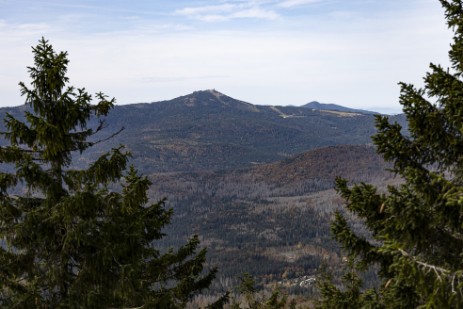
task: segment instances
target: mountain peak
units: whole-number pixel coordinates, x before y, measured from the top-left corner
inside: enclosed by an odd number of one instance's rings
[[[208,92],[212,94],[217,96],[221,96],[224,95],[224,94],[220,92],[215,89],[206,89],[208,90],[203,90],[204,92]]]
[[[200,97],[204,99],[205,98],[214,99],[214,98],[220,101],[221,99],[221,97],[229,97],[224,94],[214,89],[208,89],[204,90],[201,90],[195,91],[189,95],[186,96]]]
[[[205,94],[220,95],[218,96],[224,95],[224,94],[220,92],[215,89],[207,89],[203,90],[199,90],[195,91],[189,95],[196,94]]]
[[[225,108],[230,108],[251,111],[256,111],[257,109],[255,106],[249,103],[237,100],[222,93],[214,89],[203,90],[195,91],[188,95],[183,96],[171,101],[180,101],[185,105],[189,107],[201,107],[218,108],[216,107]]]

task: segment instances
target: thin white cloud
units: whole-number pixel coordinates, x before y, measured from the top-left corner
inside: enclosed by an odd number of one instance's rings
[[[175,13],[179,15],[182,15],[195,18],[195,17],[204,15],[219,14],[227,13],[233,11],[237,6],[238,5],[227,4],[223,4],[221,5],[216,5],[196,7],[188,7],[176,10]]]
[[[0,38],[4,38],[8,37],[8,36],[12,38],[16,37],[33,36],[41,35],[46,32],[52,31],[54,29],[48,24],[43,22],[37,23],[27,23],[13,24],[9,24],[3,21],[0,21]]]
[[[279,18],[279,16],[275,11],[263,9],[259,7],[252,7],[252,8],[241,10],[234,13],[230,15],[230,18],[254,18],[261,19],[274,20]]]
[[[192,7],[188,7],[176,10],[174,14],[206,22],[211,22],[226,21],[234,19],[256,19],[273,20],[278,18],[279,16],[275,11],[261,7],[258,1],[249,1],[245,2],[236,2],[230,3],[230,2],[219,5]]]
[[[323,0],[284,0],[279,3],[278,4],[277,6],[284,8],[290,8],[298,6],[310,4],[317,3],[321,2]]]

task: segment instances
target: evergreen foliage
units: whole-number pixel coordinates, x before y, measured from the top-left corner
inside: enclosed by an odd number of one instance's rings
[[[322,301],[320,308],[463,308],[463,91],[463,0],[441,0],[449,26],[454,32],[454,40],[449,53],[451,70],[432,64],[424,79],[424,88],[418,88],[402,82],[400,100],[409,125],[409,132],[405,135],[400,125],[389,123],[386,117],[377,117],[377,134],[372,138],[379,152],[387,160],[393,163],[393,171],[403,179],[403,184],[395,187],[389,187],[387,193],[381,193],[373,186],[362,183],[349,188],[346,180],[338,179],[336,185],[340,194],[347,202],[347,209],[364,220],[365,225],[371,232],[371,237],[356,235],[341,214],[337,213],[332,228],[335,237],[342,245],[355,263],[352,269],[376,266],[382,283],[377,288],[361,291],[359,278],[354,271],[348,281],[353,283],[340,288],[329,279],[321,280]]]
[[[133,167],[126,169],[130,154],[121,147],[113,149],[89,165],[87,169],[77,170],[71,164],[73,154],[84,151],[99,141],[93,136],[105,127],[104,118],[113,106],[114,102],[101,93],[96,94],[98,104],[92,105],[92,96],[84,90],[68,86],[67,67],[69,61],[66,52],[55,53],[49,42],[42,38],[33,50],[34,66],[29,68],[31,88],[20,82],[21,92],[33,111],[26,111],[24,122],[8,115],[5,120],[7,131],[1,133],[9,145],[0,148],[0,160],[3,166],[0,176],[0,274],[0,308],[182,308],[193,295],[208,287],[216,271],[203,271],[206,251],[198,249],[199,239],[195,236],[178,249],[162,253],[155,246],[155,241],[163,238],[162,228],[169,223],[173,211],[165,208],[165,199],[153,204],[149,202],[147,194],[150,182],[146,177],[139,175]],[[101,120],[91,129],[89,122],[94,117]]]

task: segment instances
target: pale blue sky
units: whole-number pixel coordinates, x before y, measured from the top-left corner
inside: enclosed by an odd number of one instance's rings
[[[91,92],[102,91],[116,98],[119,104],[166,100],[198,90],[213,88],[233,97],[255,104],[278,105],[302,105],[312,100],[374,110],[398,112],[399,80],[420,85],[430,62],[448,65],[447,54],[452,34],[446,27],[443,11],[438,0],[219,0],[179,0],[108,1],[96,0],[0,0],[0,106],[20,105],[25,100],[19,95],[18,81],[28,81],[27,66],[32,64],[31,47],[43,36],[49,40],[57,51],[68,50],[70,59],[69,74],[73,86],[84,87]]]

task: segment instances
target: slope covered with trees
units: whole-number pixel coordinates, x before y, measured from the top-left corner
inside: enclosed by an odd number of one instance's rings
[[[325,261],[331,265],[339,264],[341,257],[338,246],[331,238],[329,226],[333,211],[340,208],[342,202],[333,189],[336,176],[350,177],[354,181],[371,182],[383,187],[388,183],[396,182],[394,175],[385,171],[388,166],[376,152],[374,147],[361,145],[357,146],[345,145],[318,149],[278,162],[260,165],[241,170],[165,173],[158,173],[151,175],[153,193],[169,196],[168,204],[174,208],[175,216],[166,231],[169,236],[170,245],[178,246],[192,233],[199,234],[203,244],[208,245],[208,255],[211,262],[219,267],[218,280],[228,289],[232,288],[239,276],[246,272],[252,274],[258,284],[294,279],[305,276],[317,275],[319,266]],[[363,231],[362,224],[356,224],[356,230]]]

